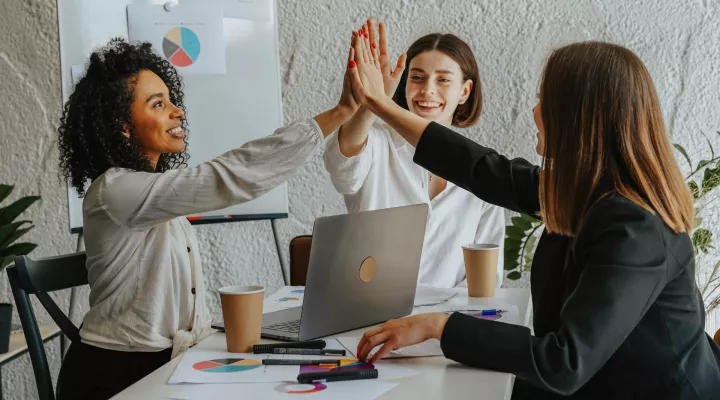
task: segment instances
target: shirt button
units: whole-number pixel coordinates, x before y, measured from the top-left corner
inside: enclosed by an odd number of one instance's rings
[[[187,252],[190,253],[191,251],[191,249],[188,245],[187,250]]]
[[[191,287],[191,291],[192,295],[195,295],[196,293],[196,289],[193,287],[192,289]]]

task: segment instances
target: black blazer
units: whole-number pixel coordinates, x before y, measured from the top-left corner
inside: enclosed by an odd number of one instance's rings
[[[617,194],[612,193],[595,204],[583,219],[575,238],[544,233],[538,244],[532,266],[531,287],[534,311],[534,337],[526,327],[478,319],[457,313],[450,316],[441,338],[442,349],[446,357],[465,364],[516,374],[514,398],[525,397],[534,399],[560,397],[611,399],[720,399],[720,350],[704,331],[705,313],[701,295],[696,285],[693,249],[689,234],[676,234],[657,216]],[[483,200],[517,212],[535,215],[539,210],[539,168],[522,159],[510,160],[436,123],[430,123],[417,146],[414,161],[431,172],[473,193]]]

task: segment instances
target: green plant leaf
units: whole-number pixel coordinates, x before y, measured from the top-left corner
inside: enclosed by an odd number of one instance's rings
[[[528,231],[533,228],[533,224],[525,219],[521,217],[516,216],[511,218],[511,223],[512,221],[513,226],[517,227],[523,230],[524,231]]]
[[[18,222],[2,225],[0,225],[0,249],[3,249],[25,233],[33,227],[25,229],[18,229],[23,226],[30,223],[30,221],[18,221]]]
[[[507,251],[511,249],[514,250],[519,251],[519,250],[522,246],[522,241],[519,239],[511,238],[506,236],[504,244],[504,250]]]
[[[20,199],[8,206],[0,209],[0,225],[2,225],[10,223],[35,202],[41,198],[38,196],[28,196]]]
[[[0,257],[13,256],[22,255],[26,255],[36,248],[38,244],[28,243],[18,243],[5,248],[0,250]]]
[[[709,168],[704,171],[704,175],[702,183],[702,194],[708,193],[720,185],[720,168]]]
[[[525,246],[523,257],[524,257],[525,266],[525,270],[530,271],[534,255],[535,246],[537,238],[535,235],[530,235],[527,240]]]
[[[700,190],[696,182],[692,181],[688,182],[688,184],[691,191],[693,198],[697,200],[700,196]]]
[[[694,226],[696,227],[700,227],[702,225],[703,219],[704,218],[696,217],[694,220]]]
[[[0,184],[0,203],[11,193],[14,187],[10,185]]]
[[[534,216],[526,214],[521,214],[521,218],[522,218],[534,225],[540,224],[541,222],[542,221],[538,218]]]
[[[712,145],[710,140],[709,139],[703,132],[702,134],[705,138],[707,142],[711,152],[711,159],[715,159],[715,154],[714,149]]]
[[[711,162],[710,160],[701,160],[698,164],[696,170],[699,171],[706,166],[712,163]]]
[[[514,272],[510,272],[507,276],[508,279],[513,280],[517,280],[521,278],[521,273],[517,271],[512,271]]]
[[[503,265],[503,269],[507,271],[511,271],[520,266],[517,259],[515,258],[506,258],[505,261],[505,265]]]
[[[704,253],[707,253],[712,240],[712,234],[708,229],[699,228],[701,229],[696,229],[692,236],[692,240],[696,253],[700,251]]]
[[[693,169],[692,164],[692,163],[688,154],[684,148],[680,145],[678,144],[674,144],[674,146],[685,158],[689,165],[691,171]]]
[[[506,236],[510,238],[521,240],[523,240],[526,236],[526,232],[521,229],[517,227],[513,226],[509,226],[507,227],[506,228]]]

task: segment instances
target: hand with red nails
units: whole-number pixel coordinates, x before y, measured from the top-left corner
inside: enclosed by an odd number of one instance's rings
[[[379,45],[378,47],[375,25],[372,19],[368,19],[364,30],[365,36],[369,39],[372,57],[376,60],[379,60],[380,68],[382,72],[385,90],[386,95],[392,97],[399,83],[405,67],[406,59],[406,54],[400,54],[394,69],[388,51],[388,42],[386,25],[382,22],[378,23],[379,39]]]
[[[381,100],[388,97],[385,90],[384,79],[376,49],[371,48],[369,37],[364,34],[360,33],[353,36],[353,47],[354,51],[351,55],[351,60],[355,61],[356,67],[350,69],[352,76],[352,86],[355,99],[362,104],[367,106],[369,102]],[[365,26],[362,30],[365,31]]]
[[[351,47],[348,58],[347,65],[343,81],[343,88],[340,100],[338,104],[338,108],[343,110],[346,113],[353,116],[360,106],[354,97],[351,83],[352,73],[351,71],[356,68],[356,64],[354,60],[354,53],[355,49]],[[353,33],[353,41],[356,35]]]

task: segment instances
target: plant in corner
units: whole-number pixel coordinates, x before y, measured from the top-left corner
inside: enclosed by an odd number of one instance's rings
[[[711,156],[709,160],[702,160],[694,165],[686,150],[678,144],[674,145],[675,149],[681,154],[688,163],[690,172],[685,178],[694,199],[695,207],[695,226],[691,236],[695,254],[700,262],[696,269],[698,285],[702,294],[707,314],[720,306],[720,260],[712,260],[708,263],[705,256],[710,256],[709,251],[715,249],[712,245],[712,232],[704,226],[701,215],[720,203],[720,196],[710,197],[714,190],[720,186],[720,155],[716,155],[710,140],[706,137],[709,152]],[[509,272],[506,277],[512,280],[520,279],[525,272],[530,272],[537,239],[544,228],[542,221],[531,216],[525,215],[519,215],[511,218],[511,222],[506,228],[506,236],[504,244],[504,269]]]
[[[38,245],[31,243],[16,243],[17,240],[33,228],[32,222],[25,220],[15,221],[27,208],[41,198],[38,196],[29,196],[21,198],[10,204],[0,208],[0,273],[6,267],[13,262],[15,256],[20,255],[25,255],[31,252]],[[8,350],[9,338],[12,314],[12,305],[4,303],[0,305],[0,353],[6,353]],[[0,184],[0,205],[9,196],[14,187],[9,185]]]

